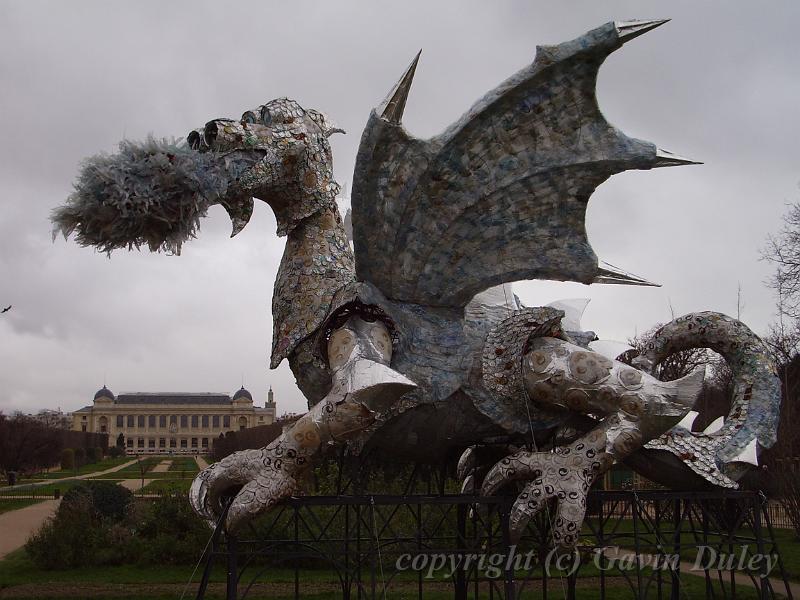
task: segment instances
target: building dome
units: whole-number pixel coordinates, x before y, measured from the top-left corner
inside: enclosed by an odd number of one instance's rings
[[[96,392],[94,396],[94,400],[105,397],[110,399],[114,401],[115,398],[112,392],[104,385],[101,389]]]
[[[242,386],[234,395],[233,398],[234,401],[239,399],[244,398],[252,402],[253,399],[251,393]]]

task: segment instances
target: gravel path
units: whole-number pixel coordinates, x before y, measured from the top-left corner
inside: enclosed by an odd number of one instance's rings
[[[159,464],[152,468],[152,473],[159,473],[168,472],[173,462],[172,460],[162,460]]]
[[[58,505],[61,500],[45,500],[34,505],[0,514],[0,559],[24,545],[30,535],[39,529],[46,519],[53,515]]]

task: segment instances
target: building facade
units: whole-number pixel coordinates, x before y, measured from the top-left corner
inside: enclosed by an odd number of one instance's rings
[[[72,413],[72,430],[109,434],[109,445],[115,445],[122,433],[124,446],[129,453],[200,453],[210,451],[214,441],[220,434],[273,423],[276,417],[276,405],[271,387],[264,407],[255,406],[250,392],[243,387],[231,396],[226,394],[202,393],[127,393],[116,396],[105,386],[95,394],[93,404]]]

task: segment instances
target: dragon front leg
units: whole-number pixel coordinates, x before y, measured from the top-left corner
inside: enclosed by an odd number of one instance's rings
[[[346,441],[373,423],[377,413],[417,385],[388,367],[392,350],[391,338],[385,325],[379,321],[367,322],[356,316],[351,316],[343,326],[332,333],[328,343],[328,358],[333,374],[333,385],[328,395],[265,448],[236,452],[201,472],[193,482],[189,496],[194,510],[213,524],[223,512],[223,498],[233,495],[225,523],[227,531],[233,531],[249,520],[300,489],[299,485],[314,464],[314,459],[324,447]]]
[[[508,482],[522,480],[529,481],[513,505],[510,524],[512,538],[518,539],[531,517],[553,501],[556,505],[552,526],[553,544],[569,548],[577,542],[586,507],[586,498],[591,484],[614,463],[639,449],[648,441],[673,427],[692,407],[702,386],[704,372],[699,370],[680,380],[665,383],[629,366],[559,339],[542,337],[534,339],[523,361],[525,388],[533,403],[540,406],[559,407],[584,414],[597,415],[600,419],[597,425],[586,434],[568,445],[557,447],[551,452],[533,452],[521,450],[501,460],[489,471],[482,485],[482,495],[491,495]]]

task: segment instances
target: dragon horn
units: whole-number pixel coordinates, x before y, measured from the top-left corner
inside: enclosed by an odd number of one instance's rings
[[[415,72],[422,50],[420,50],[397,84],[392,89],[387,97],[377,109],[382,118],[394,124],[400,124]]]
[[[643,20],[621,21],[615,21],[614,25],[616,29],[619,42],[623,44],[670,21],[670,19],[663,19],[659,20]]]

